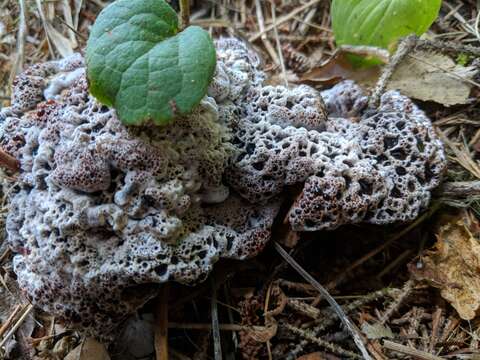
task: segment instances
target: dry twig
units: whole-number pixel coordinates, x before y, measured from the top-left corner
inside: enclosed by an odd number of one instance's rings
[[[217,293],[215,281],[213,275],[211,278],[212,295],[211,302],[211,312],[212,330],[214,345],[214,360],[222,360],[222,356],[221,339],[220,334],[218,314],[217,299]]]
[[[15,323],[8,333],[7,332],[0,343],[0,348],[4,346],[7,341],[11,338],[22,324],[33,309],[33,305],[29,304],[27,304],[20,311],[22,315],[20,317]]]
[[[397,50],[388,64],[384,69],[380,78],[371,96],[369,103],[369,107],[372,109],[376,109],[379,105],[381,97],[385,91],[386,88],[395,71],[399,65],[409,53],[409,52],[413,50],[416,44],[417,37],[415,35],[411,35],[401,40]]]
[[[307,281],[319,291],[321,295],[325,298],[335,312],[339,317],[341,321],[348,330],[352,336],[355,343],[357,347],[360,351],[365,359],[370,360],[371,358],[364,344],[361,336],[359,331],[346,315],[343,310],[323,286],[322,286],[295,261],[279,244],[275,242],[274,245],[278,253]]]
[[[442,358],[416,349],[387,340],[384,340],[383,345],[385,348],[394,351],[410,356],[417,359],[424,360],[442,360]]]
[[[156,357],[157,360],[168,360],[168,307],[169,287],[168,283],[167,283],[161,286],[160,292],[158,296],[156,307],[155,337],[154,341]]]

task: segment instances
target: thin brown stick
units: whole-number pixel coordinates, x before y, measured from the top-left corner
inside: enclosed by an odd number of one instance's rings
[[[4,333],[5,333],[14,321],[14,320],[22,309],[22,307],[21,305],[17,305],[12,312],[8,318],[2,326],[1,325],[0,332],[0,337],[2,337]]]
[[[224,305],[227,305],[226,308],[227,313],[229,322],[232,323],[234,322],[234,315],[233,311],[234,311],[238,310],[234,308],[230,305],[232,302],[230,292],[227,286],[225,285],[223,286],[224,292],[224,296],[226,304]],[[235,351],[238,347],[239,342],[237,334],[233,331],[231,335]]]
[[[424,360],[442,360],[443,358],[430,354],[426,352],[422,351],[403,345],[391,341],[385,340],[384,340],[383,344],[384,348],[410,356],[413,358]]]
[[[225,20],[221,19],[194,19],[196,20],[191,20],[190,24],[205,27],[216,27],[227,28],[231,28],[235,25]]]
[[[10,248],[7,248],[2,254],[1,256],[0,254],[0,264],[2,264],[10,255],[12,253]]]
[[[303,36],[307,34],[309,30],[310,27],[317,28],[319,28],[313,22],[319,8],[315,7],[312,9],[310,9],[304,19],[297,20],[300,22],[300,23],[298,27],[298,32]]]
[[[460,319],[459,319],[455,317],[450,317],[446,323],[443,330],[442,335],[439,340],[439,343],[444,343],[448,342],[449,338],[455,330],[460,324]]]
[[[219,325],[218,311],[217,302],[217,293],[215,280],[213,276],[211,278],[212,295],[211,302],[211,310],[212,332],[214,344],[214,360],[222,360],[222,352],[220,332]]]
[[[275,37],[278,54],[278,56],[280,63],[283,79],[284,77],[285,86],[288,87],[289,85],[286,72],[285,63],[283,55],[277,27],[276,24],[276,8],[274,3],[272,1],[271,6],[271,11],[273,24],[275,25],[273,29]]]
[[[464,45],[460,43],[457,43],[445,41],[434,41],[428,40],[418,39],[416,45],[417,49],[434,51],[438,51],[444,53],[455,53],[453,54],[463,53],[471,55],[476,57],[480,57],[480,47],[476,47],[468,45]]]
[[[180,14],[182,29],[184,29],[189,26],[190,22],[190,0],[180,0]]]
[[[280,61],[276,52],[272,44],[268,38],[266,33],[261,34],[261,39],[264,44],[265,48],[269,54],[275,64],[278,65],[280,64]],[[258,25],[261,31],[265,29],[264,22],[264,17],[262,7],[260,0],[255,0],[255,2],[257,21]]]
[[[439,191],[439,195],[448,196],[458,198],[466,198],[474,196],[480,196],[480,181],[466,181],[464,182],[454,182],[444,183]]]
[[[37,338],[32,338],[28,339],[28,343],[34,346],[38,345],[41,341],[52,339],[56,337],[61,337],[64,335],[69,334],[72,332],[69,330],[57,334],[53,334]]]
[[[70,25],[64,20],[59,16],[57,16],[56,15],[55,20],[58,20],[60,22],[65,26],[74,34],[82,39],[82,40],[87,41],[88,41],[88,38],[79,32],[73,27]]]
[[[5,167],[15,172],[19,170],[20,166],[20,165],[19,161],[6,152],[2,149],[0,147],[0,166]]]
[[[297,8],[288,14],[278,19],[275,24],[267,26],[267,27],[249,38],[249,42],[252,42],[256,40],[261,37],[261,36],[267,32],[271,31],[276,25],[277,27],[280,25],[287,21],[288,21],[296,16],[300,13],[309,8],[319,3],[322,0],[313,0]]]
[[[453,159],[457,162],[474,176],[478,179],[480,179],[480,167],[477,162],[473,160],[469,150],[464,143],[457,144],[450,140],[443,130],[437,129],[438,134],[440,138],[444,143],[444,144],[450,148],[455,156]]]
[[[28,30],[27,28],[26,17],[27,8],[24,0],[19,0],[18,3],[20,12],[18,20],[18,27],[15,58],[13,64],[10,75],[9,83],[10,88],[16,76],[22,69],[24,64],[25,58],[25,41]]]
[[[432,336],[430,337],[429,352],[433,353],[435,349],[438,342],[440,329],[441,325],[443,325],[444,318],[443,313],[443,309],[439,307],[438,306],[435,312],[432,317]]]
[[[271,292],[273,283],[270,283],[267,290],[266,295],[264,307],[264,315],[269,314],[269,307]],[[272,360],[271,344],[269,340],[268,339],[266,343],[267,349],[267,351],[269,360]],[[268,319],[266,315],[265,317],[267,319]]]
[[[0,347],[4,346],[8,339],[13,336],[13,335],[22,324],[26,318],[30,313],[33,309],[33,305],[29,304],[26,305],[26,306],[22,308],[23,312],[21,316],[18,320],[10,330],[4,337],[0,343]]]
[[[395,71],[399,65],[405,58],[414,48],[418,39],[415,35],[411,35],[401,40],[395,53],[388,64],[384,69],[380,78],[370,98],[369,105],[370,109],[374,109],[379,106],[381,97],[385,91],[386,88]]]
[[[212,324],[204,323],[186,323],[170,322],[168,324],[168,328],[173,329],[197,330],[201,330],[210,331],[212,328]],[[259,331],[263,331],[267,328],[263,326],[250,326],[234,324],[219,324],[219,329],[222,331],[245,331],[250,330]]]
[[[156,306],[155,339],[155,346],[156,360],[169,360],[168,351],[168,303],[169,287],[168,283],[163,285],[160,291],[157,302]]]
[[[389,264],[377,275],[377,279],[380,279],[385,275],[391,271],[396,267],[399,265],[410,256],[411,256],[413,252],[411,249],[408,249],[403,252],[395,259]]]

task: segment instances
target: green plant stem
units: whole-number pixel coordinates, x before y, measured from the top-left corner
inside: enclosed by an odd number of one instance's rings
[[[182,29],[184,29],[189,26],[190,20],[190,0],[180,0],[180,13],[181,19]]]

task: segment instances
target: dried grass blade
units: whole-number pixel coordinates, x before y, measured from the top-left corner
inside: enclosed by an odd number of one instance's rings
[[[407,355],[413,357],[411,358],[415,358],[423,360],[442,360],[443,358],[416,349],[400,344],[391,341],[385,340],[384,339],[383,346],[387,349]]]
[[[79,26],[80,13],[82,8],[83,2],[83,0],[75,0],[73,1],[74,5],[73,24],[73,28],[76,30],[78,30]]]
[[[47,39],[52,56],[54,56],[53,49],[56,49],[62,57],[66,57],[70,55],[74,52],[69,40],[65,37],[57,30],[51,25],[44,13],[42,5],[41,0],[35,0],[40,16],[44,30],[47,36]]]
[[[480,179],[480,167],[476,161],[472,157],[470,153],[468,148],[463,144],[463,146],[458,146],[451,141],[445,134],[441,129],[436,129],[441,139],[452,151],[455,156],[454,159],[464,168],[472,174],[476,178]]]
[[[5,336],[0,343],[0,348],[4,346],[8,339],[14,334],[24,321],[28,315],[29,315],[33,308],[33,305],[29,304],[24,307],[24,309],[23,313],[19,319],[12,328]]]
[[[21,306],[23,305],[17,305],[9,316],[5,322],[0,328],[0,337],[4,336],[3,335],[8,329],[14,320],[21,311],[23,307]]]
[[[64,20],[67,25],[68,36],[70,41],[71,46],[73,49],[77,48],[78,44],[76,38],[74,30],[73,32],[74,26],[72,14],[72,11],[70,6],[70,2],[67,0],[63,0],[62,4]]]
[[[255,41],[259,38],[264,34],[270,31],[276,26],[278,26],[277,27],[293,18],[304,11],[305,10],[319,3],[320,3],[321,0],[313,0],[301,6],[300,6],[286,15],[278,19],[276,23],[268,26],[267,27],[256,34],[247,39],[251,42]]]
[[[169,360],[168,335],[168,312],[169,284],[167,283],[162,285],[157,301],[155,312],[156,319],[155,324],[154,332],[155,334],[154,343],[156,358],[156,360]]]
[[[212,293],[211,304],[211,310],[212,332],[213,336],[214,354],[214,360],[222,360],[222,353],[221,342],[219,322],[218,314],[217,299],[217,294],[215,281],[213,275],[211,278]]]
[[[9,83],[11,88],[14,79],[17,74],[22,70],[25,58],[25,39],[27,34],[26,13],[25,0],[19,0],[19,6],[20,10],[16,45],[16,52],[10,75]]]
[[[276,242],[274,242],[275,248],[285,261],[290,265],[307,281],[325,298],[335,312],[339,317],[341,321],[350,333],[357,347],[360,351],[365,359],[370,360],[372,359],[364,345],[360,332],[350,320],[340,306],[322,285],[319,283],[306,271]]]

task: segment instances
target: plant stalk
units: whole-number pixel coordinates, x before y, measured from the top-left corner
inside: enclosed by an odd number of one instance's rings
[[[180,0],[180,13],[182,29],[184,29],[189,26],[190,20],[190,0]]]

